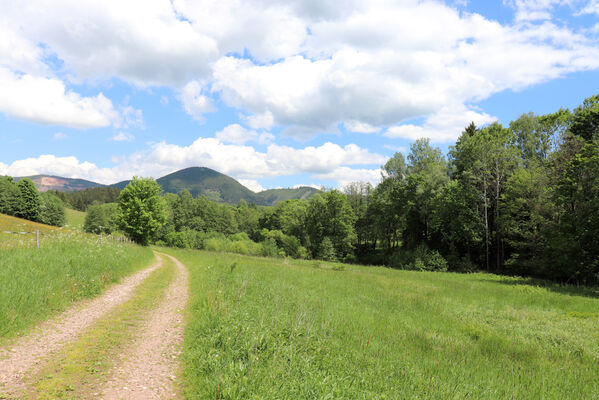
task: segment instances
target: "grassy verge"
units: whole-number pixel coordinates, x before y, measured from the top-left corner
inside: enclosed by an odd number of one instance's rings
[[[77,341],[71,344],[56,358],[42,369],[40,373],[31,379],[33,383],[33,390],[27,394],[27,398],[50,399],[97,398],[97,391],[106,373],[118,357],[118,350],[135,338],[134,333],[149,312],[156,307],[174,276],[175,266],[168,258],[164,257],[162,267],[152,273],[136,290],[132,299],[115,309],[105,318],[99,321]]]
[[[18,242],[28,240],[27,235],[5,234],[0,236],[0,342],[22,333],[35,324],[60,312],[79,299],[94,297],[100,293],[110,284],[117,282],[121,278],[149,264],[153,257],[151,249],[129,244],[123,244],[93,236],[64,231],[8,217],[0,216],[0,231],[9,229],[31,231],[39,228],[44,233],[41,250]]]
[[[485,399],[515,398],[522,399],[599,399],[599,299],[595,291],[561,290],[559,286],[532,286],[520,280],[481,274],[470,275],[401,271],[370,267],[347,266],[343,269],[332,265],[170,249],[165,251],[179,258],[190,270],[191,285],[184,355],[185,394],[189,398],[246,399],[263,398],[292,399],[437,399],[460,398]]]

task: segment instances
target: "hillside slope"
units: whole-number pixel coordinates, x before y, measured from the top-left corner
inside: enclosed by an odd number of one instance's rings
[[[105,186],[105,185],[83,179],[66,178],[57,176],[45,175],[33,175],[35,176],[21,177],[15,177],[14,180],[17,181],[24,178],[28,178],[33,181],[40,192],[44,192],[50,190],[55,190],[64,192],[85,190],[86,189]]]
[[[270,206],[289,199],[307,199],[320,191],[314,188],[305,186],[296,188],[271,189],[256,193],[244,186],[236,180],[224,174],[206,167],[190,167],[172,173],[156,179],[165,192],[177,194],[183,190],[187,190],[195,197],[202,195],[214,201],[236,204],[242,199],[249,203],[266,206]],[[26,177],[33,181],[40,191],[55,190],[63,192],[78,192],[101,187],[111,187],[123,190],[132,180],[126,180],[110,185],[105,185],[81,179],[76,179],[45,175],[38,175]],[[14,178],[18,180],[23,178]]]

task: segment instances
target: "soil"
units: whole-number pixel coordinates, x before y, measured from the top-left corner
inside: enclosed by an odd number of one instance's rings
[[[166,399],[177,398],[179,389],[177,384],[178,366],[178,359],[181,353],[180,347],[183,337],[183,311],[186,305],[188,297],[188,274],[184,265],[173,257],[161,254],[173,260],[177,267],[177,273],[160,304],[148,317],[141,327],[136,340],[123,350],[122,355],[108,375],[102,394],[104,399],[129,399],[133,400]]]
[[[43,323],[29,334],[16,340],[4,348],[0,348],[0,392],[8,395],[20,392],[24,387],[23,379],[28,375],[36,372],[42,361],[57,352],[68,343],[73,341],[94,322],[105,315],[116,306],[124,303],[131,298],[136,287],[148,277],[151,273],[163,263],[161,257],[157,257],[157,261],[151,266],[123,279],[121,283],[113,285],[105,293],[94,299],[82,301],[56,317]]]

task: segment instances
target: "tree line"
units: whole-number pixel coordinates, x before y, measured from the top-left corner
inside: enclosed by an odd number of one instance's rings
[[[66,220],[65,209],[64,205],[60,198],[52,193],[45,192],[39,193],[35,185],[30,179],[24,178],[16,182],[11,177],[5,176],[0,176],[0,213],[14,216],[36,222],[57,226],[63,226]]]
[[[288,200],[274,207],[263,208],[241,202],[236,207],[212,202],[204,197],[193,198],[188,192],[165,195],[166,222],[156,233],[156,240],[172,246],[205,248],[210,239],[233,237],[258,243],[275,245],[279,255],[384,265],[403,269],[463,271],[483,270],[500,274],[515,274],[575,283],[599,284],[599,114],[599,96],[594,96],[572,111],[562,109],[555,113],[544,115],[525,114],[505,127],[498,123],[483,127],[470,124],[461,134],[446,156],[426,138],[415,141],[406,157],[397,152],[383,167],[382,182],[375,187],[358,181],[340,190],[330,190],[306,200]]]
[[[468,272],[478,270],[551,279],[569,283],[599,284],[599,106],[599,96],[594,96],[572,111],[563,109],[548,115],[525,114],[506,126],[496,123],[483,127],[468,125],[446,155],[426,138],[414,141],[407,156],[397,152],[382,168],[381,182],[375,187],[367,183],[355,182],[340,190],[327,190],[306,200],[287,200],[273,207],[261,207],[241,201],[236,206],[214,202],[203,196],[194,197],[186,189],[178,194],[164,194],[154,180],[136,178],[120,193],[94,189],[71,198],[80,198],[87,209],[85,230],[105,234],[119,229],[141,244],[154,243],[177,247],[233,251],[241,253],[344,261],[406,269]],[[31,201],[27,182],[15,184],[9,177],[0,181],[0,205],[12,204],[6,193],[20,193],[23,204]],[[25,216],[25,207],[19,206],[6,213]],[[117,203],[94,204],[107,200]]]

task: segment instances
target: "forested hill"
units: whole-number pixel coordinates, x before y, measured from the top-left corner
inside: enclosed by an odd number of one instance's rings
[[[256,193],[250,190],[231,177],[206,167],[192,167],[174,172],[158,179],[157,182],[165,192],[177,194],[183,190],[187,190],[195,197],[202,195],[214,201],[236,204],[241,200],[259,205],[270,206],[289,199],[307,199],[321,191],[311,187],[305,187],[281,189],[271,189]],[[131,181],[123,181],[110,186],[122,189]]]
[[[189,191],[194,198],[202,194],[212,200],[234,204],[238,203],[242,198],[249,203],[257,203],[254,193],[234,179],[228,176],[206,167],[191,167],[167,175],[156,180],[166,193],[178,193],[185,189]]]
[[[305,187],[282,189],[271,189],[256,193],[250,190],[231,177],[206,167],[193,167],[177,171],[162,177],[157,180],[165,192],[177,194],[183,190],[188,190],[195,197],[202,195],[214,201],[236,204],[241,200],[258,205],[271,206],[283,201],[291,199],[307,199],[321,191],[311,187]],[[83,211],[90,204],[97,202],[103,203],[116,201],[119,192],[131,181],[127,180],[111,185],[105,185],[81,179],[74,179],[43,175],[29,177],[34,182],[39,191],[55,191],[59,197],[76,208]],[[18,180],[22,178],[14,178]]]
[[[60,191],[65,192],[85,190],[86,189],[105,186],[104,185],[94,182],[82,179],[77,179],[46,175],[36,175],[27,177],[35,184],[39,192],[44,192],[50,190]],[[15,177],[14,180],[19,181],[22,177]]]

